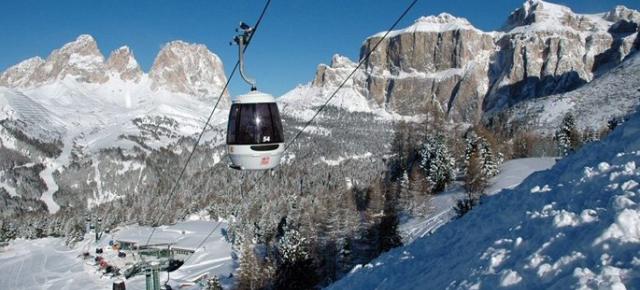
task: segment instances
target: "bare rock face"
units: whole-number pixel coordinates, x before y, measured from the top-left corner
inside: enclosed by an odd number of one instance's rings
[[[66,44],[61,48],[53,51],[49,56],[44,64],[40,66],[31,79],[31,84],[38,84],[63,79],[68,76],[70,76],[81,82],[94,83],[102,83],[107,82],[108,78],[104,70],[104,57],[99,50],[96,41],[89,35],[81,35],[74,41]]]
[[[364,91],[379,104],[384,105],[386,109],[403,114],[413,114],[422,112],[429,99],[435,96],[454,120],[461,121],[477,120],[480,116],[482,100],[487,90],[486,77],[490,54],[495,49],[492,36],[475,28],[465,19],[455,17],[445,13],[436,16],[422,17],[409,27],[398,31],[392,31],[372,54],[366,64],[367,77]],[[365,56],[381,38],[384,33],[379,33],[367,39],[361,49],[361,57]]]
[[[485,101],[485,110],[499,110],[517,103],[523,100],[561,93],[577,88],[593,79],[598,56],[611,47],[614,39],[607,31],[610,24],[600,17],[591,15],[578,15],[566,7],[542,1],[528,0],[518,9],[511,14],[504,27],[505,32],[496,39],[499,49],[491,66],[491,89]]]
[[[217,98],[226,83],[226,79],[222,63],[218,56],[214,54],[203,45],[186,43],[182,41],[174,41],[165,45],[156,58],[154,63],[149,73],[152,83],[152,89],[156,89],[163,88],[171,92],[187,94],[197,96],[202,99],[208,99]],[[225,92],[221,101],[221,105],[229,105],[227,92]]]
[[[118,49],[113,51],[110,55],[106,63],[106,68],[111,71],[118,75],[122,80],[127,81],[133,81],[138,82],[140,79],[143,73],[132,52],[128,46],[123,46]]]

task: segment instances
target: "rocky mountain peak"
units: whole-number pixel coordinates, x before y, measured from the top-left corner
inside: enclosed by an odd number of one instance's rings
[[[59,54],[66,53],[70,54],[75,53],[83,55],[89,55],[102,56],[98,48],[97,42],[92,36],[87,34],[83,34],[78,36],[75,40],[66,44],[58,50],[54,51],[54,53],[58,52]]]
[[[318,65],[315,77],[312,83],[312,86],[321,87],[334,87],[339,85],[346,77],[356,66],[357,64],[350,60],[348,57],[337,54],[334,54],[331,61],[331,65],[322,64]],[[353,80],[351,80],[345,85],[350,86],[353,84]],[[358,73],[355,78],[357,79]]]
[[[332,55],[331,67],[334,68],[351,68],[355,67],[356,63],[355,63],[348,58],[348,57],[337,54]]]
[[[80,35],[77,39],[64,45],[64,46],[51,52],[45,61],[39,58],[33,58],[23,62],[7,70],[3,75],[0,85],[11,87],[33,87],[49,83],[57,80],[61,80],[67,77],[71,77],[80,82],[91,83],[103,83],[107,81],[108,77],[104,71],[104,58],[100,51],[94,38],[89,35]]]
[[[621,20],[624,20],[629,22],[640,23],[640,12],[636,10],[630,9],[622,5],[618,5],[608,12],[604,14],[603,19],[613,22],[617,22]]]
[[[198,44],[192,44],[181,41],[173,41],[166,44],[159,53],[154,62],[149,74],[152,81],[152,89],[156,89],[163,88],[169,91],[177,93],[183,93],[191,95],[198,96],[203,99],[209,99],[217,97],[226,82],[226,78],[222,62],[219,57],[207,49],[206,45]],[[228,98],[226,91],[224,97],[227,101],[223,101],[222,104],[228,104]]]
[[[123,46],[113,51],[112,51],[106,63],[106,68],[114,72],[119,75],[121,79],[127,81],[127,80],[138,81],[141,77],[143,73],[130,48],[126,46]]]
[[[375,51],[370,51],[386,31],[375,34],[365,40],[360,50],[360,58],[371,53],[363,67],[347,85],[351,85],[356,93],[389,111],[401,114],[416,114],[416,105],[422,107],[434,96],[446,109],[449,117],[454,121],[473,122],[486,113],[500,110],[526,100],[557,94],[572,90],[592,80],[599,74],[620,63],[632,52],[640,49],[637,26],[618,24],[626,19],[635,19],[636,11],[620,6],[608,13],[594,14],[576,14],[568,7],[540,0],[527,0],[509,16],[504,27],[504,32],[483,32],[464,19],[446,13],[420,17],[410,26],[389,32],[387,37]],[[322,89],[335,87],[343,78],[343,68],[355,65],[336,54],[330,65],[320,64],[312,83],[313,87]]]
[[[29,79],[42,64],[44,64],[45,60],[39,57],[34,57],[23,61],[9,68],[4,72],[0,76],[0,86],[15,87],[23,86],[28,85]]]
[[[509,31],[519,27],[527,27],[539,30],[547,30],[557,28],[563,28],[576,17],[572,10],[568,7],[539,0],[526,0],[522,6],[511,13],[506,22],[502,30]]]
[[[54,80],[61,80],[68,76],[80,82],[93,83],[102,83],[107,82],[108,78],[104,71],[104,57],[100,51],[94,38],[89,35],[80,35],[77,39],[69,43],[65,44],[62,48],[54,50],[48,57],[45,63],[38,67],[36,71],[30,79],[30,85],[36,85],[50,82]]]

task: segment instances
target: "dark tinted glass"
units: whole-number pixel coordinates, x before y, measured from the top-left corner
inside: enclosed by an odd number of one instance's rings
[[[276,103],[270,103],[269,106],[273,127],[274,136],[275,142],[284,142],[284,138],[283,129],[281,122],[281,118],[280,117],[278,108]]]
[[[256,104],[240,104],[240,112],[237,137],[237,144],[255,144],[257,139],[256,120],[255,114],[256,110]]]
[[[232,144],[236,142],[237,132],[238,117],[240,109],[240,107],[236,104],[235,104],[231,107],[228,121],[227,138],[227,142],[228,144]]]
[[[259,103],[257,104],[234,104],[231,109],[229,120],[227,139],[228,144],[246,145],[251,144],[260,144],[279,143],[283,142],[282,126],[276,103]]]

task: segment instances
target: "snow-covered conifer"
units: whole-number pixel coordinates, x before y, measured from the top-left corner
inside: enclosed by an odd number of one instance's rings
[[[428,135],[419,153],[421,159],[420,166],[424,171],[427,181],[431,184],[433,193],[441,192],[449,182],[453,181],[454,175],[455,161],[448,149],[444,141],[444,137],[438,133],[437,135]]]

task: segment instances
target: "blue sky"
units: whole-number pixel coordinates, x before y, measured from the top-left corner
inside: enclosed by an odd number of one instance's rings
[[[53,50],[85,33],[93,35],[105,57],[113,50],[123,45],[130,46],[144,70],[148,71],[156,55],[164,43],[176,39],[204,44],[224,61],[227,76],[237,58],[236,48],[228,45],[238,21],[254,23],[265,2],[256,0],[221,1],[192,0],[178,1],[160,0],[114,1],[98,0],[74,0],[48,1],[26,0],[0,0],[0,71],[31,56],[45,57]],[[278,96],[299,84],[311,81],[318,63],[328,63],[334,53],[346,55],[353,60],[357,59],[362,41],[368,36],[386,29],[404,9],[410,0],[273,0],[261,27],[247,53],[247,74],[257,79],[259,89]],[[521,6],[524,0],[473,1],[454,0],[440,1],[421,0],[398,27],[408,26],[419,16],[447,12],[467,19],[479,29],[494,30],[500,27],[511,11]],[[563,0],[553,2],[565,5],[580,13],[591,13],[607,11],[619,3],[635,9],[640,9],[640,0]],[[233,95],[245,92],[249,88],[235,76],[230,86]]]

